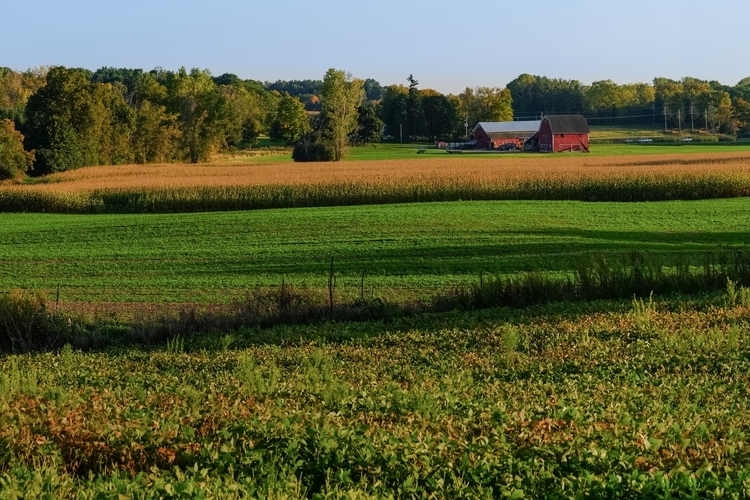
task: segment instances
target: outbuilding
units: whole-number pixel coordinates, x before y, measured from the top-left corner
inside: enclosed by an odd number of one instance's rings
[[[581,115],[549,115],[543,117],[538,131],[528,140],[527,149],[545,152],[582,151],[589,152],[589,137],[590,131],[586,118]]]
[[[484,122],[479,122],[472,130],[473,138],[478,149],[497,149],[507,145],[513,144],[518,149],[523,149],[524,143],[538,131],[540,127],[541,121],[535,121]]]

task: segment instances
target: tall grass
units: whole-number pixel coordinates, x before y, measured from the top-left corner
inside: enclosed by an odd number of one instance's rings
[[[580,266],[572,277],[562,278],[540,273],[528,273],[519,277],[480,277],[478,283],[468,287],[458,287],[439,294],[427,301],[389,304],[379,299],[366,299],[362,297],[347,301],[336,301],[334,306],[325,295],[284,285],[277,291],[256,292],[237,302],[230,308],[219,311],[199,311],[191,309],[172,315],[158,316],[132,326],[131,340],[149,343],[160,343],[170,338],[212,331],[230,331],[244,327],[270,327],[281,324],[304,324],[325,321],[369,321],[432,312],[503,307],[521,308],[545,303],[640,297],[653,295],[689,294],[726,289],[731,304],[750,302],[748,288],[750,284],[750,249],[733,247],[722,252],[705,254],[703,266],[695,268],[680,259],[665,263],[641,253],[630,253],[618,262],[611,262],[599,257]]]
[[[705,253],[702,267],[693,268],[678,256],[675,261],[668,263],[662,262],[659,258],[636,252],[628,254],[619,262],[608,261],[603,257],[595,257],[589,264],[579,266],[574,276],[566,278],[556,278],[539,273],[529,273],[520,277],[497,277],[483,278],[468,290],[463,290],[455,295],[455,301],[476,308],[500,306],[521,307],[548,302],[572,301],[625,298],[635,296],[643,297],[653,293],[663,295],[679,293],[691,294],[705,291],[727,289],[727,283],[750,285],[750,251],[745,248],[736,248],[717,253]]]
[[[726,300],[730,305],[750,303],[750,251],[743,247],[705,254],[703,266],[695,268],[680,260],[666,263],[640,253],[631,253],[618,262],[612,262],[600,257],[580,266],[572,276],[562,278],[540,273],[528,273],[519,277],[480,277],[478,283],[467,287],[458,287],[438,294],[430,300],[392,304],[377,298],[360,297],[343,300],[320,291],[300,289],[284,284],[277,290],[257,290],[227,307],[200,309],[193,307],[174,313],[145,314],[134,319],[126,329],[109,329],[121,338],[102,339],[103,325],[75,322],[49,310],[43,297],[22,292],[0,295],[0,352],[22,352],[55,348],[71,340],[79,348],[98,348],[107,343],[121,342],[152,345],[166,343],[169,351],[179,352],[183,347],[183,340],[196,334],[212,332],[231,332],[240,328],[318,323],[328,321],[370,321],[424,313],[502,307],[522,308],[545,303],[642,297],[655,293],[661,295],[726,290]]]
[[[42,295],[19,291],[13,291],[9,293],[0,294],[0,352],[22,352],[56,347],[61,344],[61,339],[68,329],[61,317],[48,309],[46,300]]]

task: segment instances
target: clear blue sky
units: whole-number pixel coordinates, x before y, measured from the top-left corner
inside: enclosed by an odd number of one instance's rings
[[[378,1],[337,0],[260,2],[256,0],[95,0],[7,0],[2,7],[3,26],[0,47],[0,65],[20,70],[43,65],[59,65],[96,69],[106,66],[152,69],[157,66],[173,70],[183,66],[209,69],[215,76],[227,72],[263,81],[299,79],[321,79],[328,68],[344,69],[359,78],[374,78],[382,84],[405,83],[407,75],[413,74],[423,88],[433,88],[444,93],[457,93],[467,86],[503,86],[523,72],[590,83],[607,78],[619,83],[650,82],[657,75],[676,79],[689,76],[733,85],[750,74],[750,0],[713,1],[695,0],[539,0],[535,2],[485,1],[451,2],[446,0]]]

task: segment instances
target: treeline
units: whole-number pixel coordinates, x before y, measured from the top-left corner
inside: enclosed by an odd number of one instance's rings
[[[374,79],[357,80],[337,70],[335,85],[325,79],[273,83],[245,80],[231,74],[214,77],[206,70],[177,71],[105,68],[96,71],[58,66],[18,72],[0,67],[0,179],[15,177],[24,173],[42,175],[90,165],[184,161],[203,162],[214,152],[251,147],[263,133],[275,141],[297,146],[296,160],[337,160],[343,157],[347,144],[380,141],[384,133],[413,140],[428,138],[432,140],[465,137],[468,121],[512,119],[511,96],[506,89],[469,89],[458,96],[446,96],[435,91],[418,89],[418,82],[410,76],[409,86],[395,85],[384,88]]]
[[[318,111],[321,109],[320,102],[320,98],[323,82],[322,80],[292,80],[290,81],[278,80],[275,82],[264,82],[265,89],[271,92],[287,93],[301,101],[309,111]],[[380,83],[373,79],[369,78],[363,81],[363,88],[366,101],[378,101],[383,97],[384,89]]]
[[[260,82],[230,74],[214,77],[206,70],[150,70],[105,67],[94,72],[54,66],[19,72],[0,67],[0,179],[28,173],[39,175],[90,165],[183,161],[204,162],[213,152],[251,147],[260,135],[268,135],[272,140],[296,146],[295,160],[341,159],[346,145],[379,141],[384,137],[397,141],[457,141],[468,139],[470,129],[479,121],[532,120],[547,114],[583,113],[591,124],[629,125],[706,130],[712,133],[750,136],[750,76],[733,87],[688,77],[678,81],[656,77],[653,82],[620,85],[606,79],[587,86],[577,81],[522,74],[504,87],[467,88],[456,96],[419,88],[419,82],[410,74],[405,84],[383,86],[373,79],[359,80],[346,79],[347,92],[356,97],[356,103],[343,99],[353,110],[332,112],[336,106],[326,106],[326,80]],[[343,86],[334,93],[340,99]]]
[[[619,85],[610,80],[595,81],[589,87],[576,80],[551,79],[546,77],[524,74],[507,84],[513,100],[514,115],[516,119],[537,119],[543,114],[584,114],[592,125],[637,125],[671,129],[704,129],[708,132],[735,135],[750,136],[750,77],[743,79],[734,88],[715,81],[707,81],[689,77],[678,80],[656,77],[652,84],[642,83]]]
[[[105,68],[93,73],[87,70],[55,67],[18,74],[7,69],[0,71],[0,115],[5,129],[15,128],[23,134],[23,147],[29,154],[33,153],[33,173],[38,175],[61,171],[86,165],[183,161],[196,162],[206,160],[210,154],[221,149],[250,146],[263,131],[283,129],[289,120],[282,115],[283,126],[276,125],[278,111],[288,96],[266,90],[261,83],[226,74],[214,79],[208,71],[179,69],[176,73],[159,69],[151,71]],[[17,154],[15,161],[2,163],[5,178],[25,169]],[[304,107],[295,100],[296,110],[306,121]]]
[[[513,119],[512,97],[508,89],[483,87],[474,89],[468,88],[458,95],[444,95],[432,89],[418,90],[419,83],[411,74],[407,79],[409,86],[393,85],[386,87],[381,101],[378,106],[378,113],[385,126],[385,134],[397,140],[405,139],[415,141],[421,138],[433,141],[440,139],[452,140],[468,138],[468,131],[479,121],[505,121]]]

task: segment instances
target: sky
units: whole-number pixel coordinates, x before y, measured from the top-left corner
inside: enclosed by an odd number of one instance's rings
[[[342,69],[359,78],[373,78],[383,85],[404,84],[411,73],[419,82],[419,87],[457,94],[467,87],[503,87],[522,73],[577,80],[587,84],[608,78],[620,84],[652,81],[655,76],[679,79],[688,76],[733,85],[750,74],[750,0],[657,0],[537,0],[533,2],[423,0],[362,2],[354,0],[285,1],[197,0],[25,0],[21,2],[2,1],[3,28],[0,37],[0,64],[19,71],[38,66],[59,65],[95,70],[104,66],[150,69],[157,67],[175,71],[179,67],[209,69],[213,75],[228,73],[261,81],[321,79],[328,68]]]

